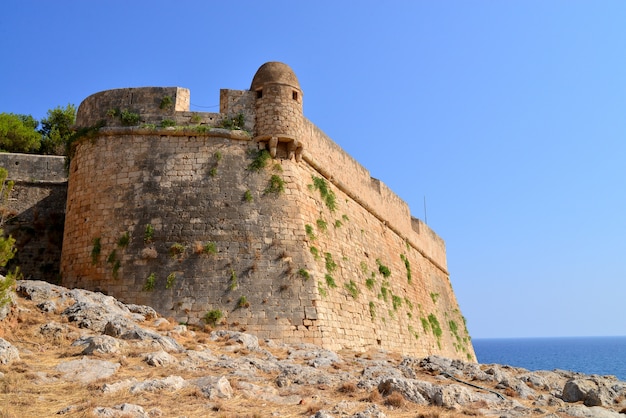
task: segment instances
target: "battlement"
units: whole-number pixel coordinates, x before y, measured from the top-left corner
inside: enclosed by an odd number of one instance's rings
[[[197,322],[208,312],[220,311],[228,323],[239,324],[269,338],[317,343],[330,348],[367,348],[373,346],[415,354],[439,353],[452,357],[474,358],[467,332],[450,325],[448,334],[441,335],[437,316],[452,325],[463,321],[448,278],[444,242],[429,227],[411,215],[408,205],[348,154],[302,114],[303,94],[295,74],[283,63],[266,63],[257,71],[249,90],[220,90],[220,113],[189,112],[189,90],[180,87],[119,89],[97,93],[85,99],[78,109],[77,128],[94,128],[90,136],[77,142],[70,168],[66,222],[61,266],[63,284],[107,292],[128,302],[149,304],[164,314],[185,322]]]

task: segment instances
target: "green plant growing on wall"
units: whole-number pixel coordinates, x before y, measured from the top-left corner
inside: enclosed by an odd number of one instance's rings
[[[334,226],[335,228],[339,228],[343,226],[343,224],[338,218],[336,221],[335,219]]]
[[[169,109],[172,107],[173,103],[173,101],[171,97],[169,96],[164,96],[161,100],[159,107],[160,109],[165,110]]]
[[[175,243],[170,246],[170,247],[169,251],[172,258],[180,257],[184,255],[185,250],[185,246],[183,244],[179,243]]]
[[[319,230],[323,232],[325,232],[327,229],[327,222],[320,218],[316,220],[316,224]]]
[[[273,171],[279,172],[283,172],[283,169],[281,164],[279,163],[277,163],[273,165]]]
[[[404,300],[408,308],[412,311],[413,309],[413,305],[411,301],[406,297],[405,296]]]
[[[302,268],[301,267],[298,271],[298,275],[305,280],[307,280],[310,278],[310,274],[306,269]]]
[[[159,125],[163,128],[172,127],[176,126],[176,121],[169,119],[165,119],[161,121]]]
[[[172,272],[167,276],[166,281],[166,289],[168,289],[172,288],[175,283],[176,277],[176,273],[174,272]]]
[[[215,309],[216,310],[211,310],[206,313],[203,318],[204,321],[209,325],[214,326],[221,320],[223,316],[223,312],[221,310]]]
[[[332,254],[327,252],[326,254],[325,252],[325,266],[328,273],[332,273],[336,270],[337,266],[333,259]]]
[[[222,153],[220,151],[216,151],[213,156],[217,164],[218,163],[221,161],[222,157]]]
[[[305,227],[305,232],[309,239],[312,241],[316,239],[313,228],[310,224],[306,224]]]
[[[431,329],[430,324],[430,323],[427,318],[421,317],[420,318],[420,319],[424,333],[429,333]]]
[[[401,307],[403,300],[402,298],[396,295],[392,295],[392,301],[393,309],[396,310],[399,308],[397,307]]]
[[[240,113],[235,116],[231,117],[226,117],[222,120],[221,125],[222,128],[233,130],[242,130],[245,125],[245,117],[243,113]]]
[[[210,177],[215,177],[217,174],[217,167],[212,167],[213,168],[209,169],[209,171],[208,173]]]
[[[419,339],[419,335],[409,323],[408,328],[409,333],[413,335],[416,340]]]
[[[147,278],[143,288],[144,291],[152,291],[155,289],[156,283],[156,278],[154,273],[151,273]]]
[[[382,284],[378,297],[379,299],[383,299],[386,303],[389,291],[388,288],[383,285]]]
[[[389,309],[388,310],[388,315],[390,319],[395,319],[395,314],[393,310]]]
[[[112,118],[116,117],[118,114],[118,109],[112,108],[108,110],[107,109],[106,115],[107,117]]]
[[[343,213],[342,218],[344,222],[348,222],[349,220],[348,216],[345,213],[344,215]]]
[[[124,126],[133,126],[138,124],[140,119],[140,115],[127,109],[123,109],[122,111],[121,109],[120,115],[121,121]]]
[[[144,237],[144,243],[146,243],[147,244],[152,242],[154,237],[154,227],[150,224],[146,224],[145,228]]]
[[[283,179],[278,175],[274,174],[269,178],[268,185],[265,190],[265,194],[273,194],[277,195],[283,193],[285,188],[285,183]]]
[[[217,253],[217,251],[216,244],[213,242],[207,242],[202,245],[201,250],[202,254],[213,255]]]
[[[387,278],[391,275],[391,272],[387,266],[383,265],[380,259],[376,259],[376,264],[378,265],[378,269],[379,273],[383,275],[386,279]]]
[[[234,269],[231,269],[230,280],[229,286],[229,290],[233,291],[237,289],[238,287],[238,282],[237,275]]]
[[[312,176],[313,185],[312,186],[313,190],[318,190],[323,201],[327,207],[331,212],[335,211],[337,206],[336,203],[336,196],[329,186],[325,179],[320,177]]]
[[[311,246],[310,249],[311,254],[313,255],[315,260],[318,260],[320,257],[318,249],[314,246]]]
[[[407,280],[409,284],[412,282],[412,275],[411,270],[410,263],[407,257],[403,254],[401,254],[400,257],[403,262],[404,262],[407,272]]]
[[[246,190],[244,193],[243,198],[244,201],[249,203],[253,201],[253,196],[250,190]]]
[[[102,238],[98,237],[93,239],[92,243],[92,247],[91,254],[92,264],[95,265],[99,262],[98,261],[101,251],[101,239]]]
[[[439,293],[435,293],[431,292],[430,295],[431,298],[433,302],[434,303],[436,304],[438,299],[440,295]]]
[[[129,245],[130,241],[130,236],[129,232],[125,232],[125,233],[121,235],[117,242],[118,247],[122,248],[126,248]]]
[[[247,153],[252,159],[251,163],[248,166],[248,171],[258,172],[266,167],[268,163],[271,159],[271,154],[265,149],[260,150],[251,150]]]
[[[247,298],[246,296],[242,296],[238,299],[236,307],[239,308],[247,308],[251,305],[250,304],[247,300]]]
[[[318,290],[319,294],[323,297],[327,297],[327,292],[325,288],[323,287],[323,283],[320,281],[318,281]]]
[[[119,269],[121,268],[121,264],[120,260],[116,260],[113,262],[112,271],[112,275],[114,279],[118,279]]]
[[[376,282],[374,278],[367,278],[365,282],[367,288],[371,291],[375,286]]]
[[[326,274],[325,276],[325,280],[328,287],[331,288],[337,288],[337,286],[335,282],[333,277],[329,274]]]
[[[201,122],[202,121],[202,117],[197,113],[195,113],[191,116],[190,121],[192,123],[197,124]]]
[[[428,317],[428,320],[430,324],[433,333],[438,340],[440,339],[443,333],[441,327],[437,318],[434,314],[430,313]]]
[[[349,283],[345,283],[344,286],[348,291],[353,298],[353,299],[357,299],[359,294],[359,292],[358,288],[356,284],[353,280],[350,280]]]
[[[113,249],[109,254],[107,257],[106,261],[107,263],[112,264],[116,261],[117,257],[116,249]]]
[[[376,317],[376,307],[374,302],[370,300],[369,305],[369,309],[370,315],[372,322]]]

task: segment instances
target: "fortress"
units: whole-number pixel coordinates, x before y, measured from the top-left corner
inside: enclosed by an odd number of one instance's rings
[[[190,92],[183,88],[132,88],[104,91],[86,98],[79,106],[76,125],[84,135],[75,144],[70,166],[61,266],[62,285],[102,291],[128,303],[146,304],[179,322],[198,323],[204,319],[287,342],[311,342],[333,350],[378,348],[418,356],[436,354],[475,362],[475,354],[448,277],[444,242],[421,221],[411,216],[409,206],[302,115],[303,92],[293,71],[285,64],[270,61],[259,68],[248,90],[220,90],[220,113],[190,112]]]

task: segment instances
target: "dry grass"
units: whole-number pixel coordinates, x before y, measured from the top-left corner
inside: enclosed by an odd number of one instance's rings
[[[70,344],[88,331],[76,327],[58,315],[39,312],[32,302],[20,299],[20,310],[1,323],[0,334],[20,350],[20,360],[0,367],[0,418],[46,417],[73,406],[63,417],[92,417],[94,407],[111,407],[124,403],[141,405],[146,412],[156,416],[158,408],[162,417],[238,417],[242,418],[276,416],[291,418],[309,417],[321,409],[330,411],[343,400],[349,400],[349,409],[342,412],[349,416],[366,409],[369,405],[377,404],[388,418],[455,418],[480,416],[477,410],[488,407],[485,402],[469,405],[459,412],[437,407],[417,405],[407,400],[399,392],[385,393],[384,398],[376,387],[368,393],[358,388],[354,381],[345,381],[337,386],[293,384],[279,388],[276,384],[278,372],[264,373],[259,370],[249,379],[236,370],[220,367],[211,362],[199,363],[196,368],[183,368],[176,364],[160,367],[151,367],[144,362],[144,355],[157,349],[130,342],[117,354],[90,357],[120,363],[120,368],[113,377],[88,384],[65,381],[56,369],[57,365],[68,360],[81,358],[82,347],[74,347]],[[188,386],[178,391],[161,391],[132,394],[125,389],[112,394],[103,392],[104,385],[130,379],[143,380],[164,378],[171,375],[180,376],[187,380],[205,376],[226,376],[234,390],[233,399],[210,400],[196,386]],[[216,357],[254,356],[258,354],[239,346],[227,337],[214,342],[210,338],[211,327],[190,327],[194,333],[171,334],[179,343],[188,349],[199,350],[209,349]],[[244,397],[245,381],[271,389],[284,396],[297,394],[301,399],[300,404],[282,405],[252,397]],[[383,354],[377,352],[353,353],[348,351],[340,353],[344,361],[326,369],[329,374],[340,374],[362,368],[356,359],[380,359]],[[289,357],[289,349],[281,345],[269,345],[261,342],[262,347],[281,361]],[[40,326],[53,321],[68,328],[53,337],[40,334]],[[165,333],[177,326],[171,318],[167,323],[161,323],[156,330]],[[398,364],[401,360],[401,355],[384,355],[388,361]],[[418,379],[433,381],[433,376],[425,373]],[[187,354],[173,354],[180,361],[187,359]],[[147,322],[142,327],[150,328]]]

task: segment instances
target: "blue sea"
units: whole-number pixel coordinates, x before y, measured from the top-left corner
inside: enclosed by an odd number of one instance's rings
[[[622,381],[626,381],[626,337],[564,337],[560,338],[541,338],[473,339],[472,341],[476,354],[479,363],[486,364],[496,363],[525,368],[529,370],[552,370],[557,369],[581,372],[587,374],[614,375]]]

